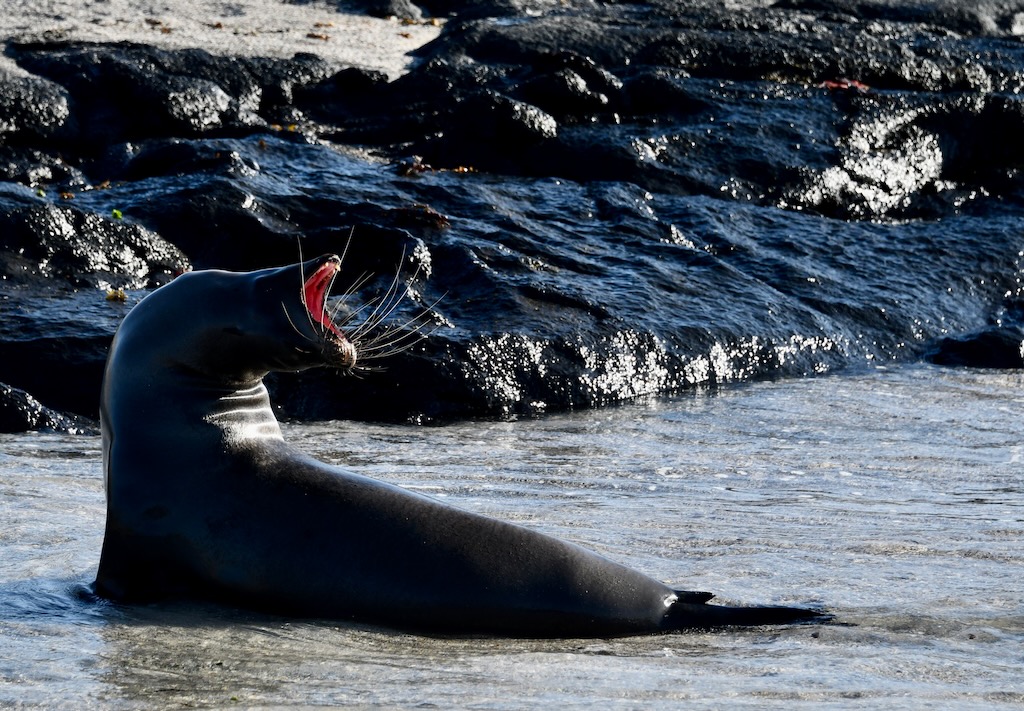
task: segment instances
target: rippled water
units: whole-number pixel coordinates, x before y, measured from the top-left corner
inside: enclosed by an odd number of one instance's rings
[[[147,707],[311,704],[495,708],[624,706],[710,708],[975,708],[1024,704],[1024,480],[1020,473],[1024,454],[1024,372],[942,370],[926,366],[904,366],[854,374],[750,385],[537,420],[467,423],[436,428],[331,423],[288,425],[286,436],[317,456],[442,498],[460,506],[517,521],[575,540],[667,581],[717,592],[721,601],[822,603],[836,613],[841,625],[585,641],[435,639],[360,627],[272,618],[214,608],[183,606],[117,608],[89,602],[75,594],[94,574],[102,537],[103,503],[98,438],[35,434],[0,436],[0,705]]]

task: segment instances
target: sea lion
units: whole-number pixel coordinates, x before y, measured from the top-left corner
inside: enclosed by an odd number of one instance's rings
[[[432,633],[596,637],[735,625],[756,625],[821,619],[818,611],[784,607],[730,607],[705,604],[711,593],[678,591],[578,546],[522,527],[448,506],[433,499],[314,460],[285,443],[262,379],[269,371],[294,371],[319,366],[352,369],[360,358],[360,341],[346,336],[324,305],[341,262],[333,254],[292,266],[245,273],[210,270],[184,274],[143,299],[124,319],[111,346],[103,380],[101,415],[108,518],[95,588],[99,595],[118,601],[152,601],[178,596],[211,599],[282,614],[358,621]]]

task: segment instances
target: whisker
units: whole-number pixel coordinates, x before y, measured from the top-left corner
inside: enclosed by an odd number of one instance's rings
[[[404,293],[395,302],[391,303],[400,288],[401,267],[405,260],[405,251],[403,247],[403,249],[395,275],[378,305],[352,336],[357,337],[362,333],[377,326],[387,317],[410,290],[411,286],[407,287]],[[412,277],[413,281],[419,273],[418,268]]]
[[[375,373],[381,373],[386,372],[386,368],[382,366],[368,366],[360,364],[356,364],[348,373],[362,380],[362,374]]]
[[[343,324],[337,323],[338,314],[348,299],[367,284],[372,279],[373,275],[368,272],[364,272],[352,285],[341,294],[330,314],[331,318],[340,328]],[[346,323],[351,322],[351,315],[345,318]],[[359,313],[363,307],[362,307],[354,313]]]
[[[418,264],[409,279],[403,279],[403,270],[407,252],[403,249],[393,277],[377,295],[358,304],[357,308],[348,307],[353,297],[375,280],[375,274],[365,272],[357,277],[331,305],[323,304],[325,317],[345,333],[348,340],[355,348],[358,355],[357,362],[349,372],[366,373],[384,370],[382,366],[368,365],[367,361],[378,360],[405,352],[430,337],[445,323],[436,319],[434,310],[445,294],[414,314],[392,324],[387,323],[407,301],[423,303],[419,297],[413,298],[414,286],[422,271],[422,265]],[[352,229],[342,255],[343,261],[352,245]],[[338,273],[334,273],[327,293],[333,289]]]
[[[281,302],[281,306],[285,316],[293,330],[304,339],[312,343],[315,343],[314,339],[311,338],[305,334],[296,326],[288,312],[286,304],[283,302]]]
[[[343,265],[350,247],[352,243],[355,229],[355,225],[351,225],[349,233],[344,248],[340,256],[340,263]]]
[[[356,310],[349,314],[338,324],[339,328],[349,325],[358,318],[366,311],[370,309],[380,301],[380,297],[374,297],[370,299]],[[365,322],[365,318],[359,325],[360,329]],[[351,341],[353,336],[350,332],[349,337]]]
[[[384,327],[383,332],[368,340],[360,341],[360,345],[365,349],[369,350],[378,347],[384,340],[384,339],[398,331],[402,331],[406,335],[412,335],[421,331],[431,323],[429,317],[433,309],[441,299],[438,299],[414,316],[408,319],[403,324]]]
[[[376,359],[393,356],[406,351],[428,338],[440,328],[442,324],[432,323],[428,318],[436,302],[398,327],[388,328],[366,342],[353,342],[363,359]]]
[[[395,335],[390,340],[379,340],[368,345],[357,344],[357,349],[362,357],[370,359],[381,358],[403,352],[425,340],[439,329],[440,325],[435,324],[432,329],[426,330],[427,324],[422,324],[416,329],[396,334],[388,333],[382,335]]]
[[[393,341],[382,344],[378,347],[373,349],[356,349],[364,363],[371,360],[379,360],[392,357],[408,351],[418,345],[429,337],[436,329],[426,333],[410,334],[405,334]]]
[[[364,334],[380,325],[396,311],[399,306],[412,292],[412,285],[419,273],[419,268],[414,273],[404,291],[399,295],[397,289],[389,292],[382,301],[383,310],[376,310],[355,332],[354,337],[358,339]]]

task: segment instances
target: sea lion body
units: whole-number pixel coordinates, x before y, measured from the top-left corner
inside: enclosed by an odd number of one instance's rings
[[[145,298],[125,319],[112,344],[105,373],[101,410],[108,514],[96,588],[98,594],[121,601],[150,601],[179,596],[205,598],[285,614],[360,621],[431,632],[547,636],[609,636],[731,624],[757,624],[814,618],[819,613],[793,608],[734,608],[703,604],[711,594],[682,592],[573,544],[515,525],[464,511],[419,494],[319,462],[285,443],[261,378],[269,371],[355,363],[358,351],[320,309],[339,260],[328,256],[296,266],[248,273],[200,272],[184,275]]]

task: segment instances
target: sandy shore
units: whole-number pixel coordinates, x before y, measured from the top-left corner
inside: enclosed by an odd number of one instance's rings
[[[337,65],[380,69],[393,78],[405,72],[411,60],[407,54],[438,36],[440,28],[430,24],[406,24],[397,19],[381,19],[339,12],[334,3],[318,0],[296,4],[275,0],[85,0],[76,3],[65,0],[4,0],[0,21],[0,42],[16,39],[40,39],[112,42],[133,41],[168,49],[197,48],[224,55],[290,57],[299,52],[312,52]],[[11,60],[0,57],[0,69],[19,71]]]

